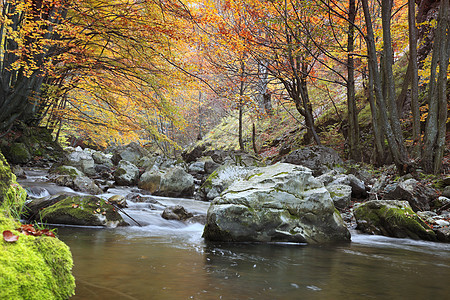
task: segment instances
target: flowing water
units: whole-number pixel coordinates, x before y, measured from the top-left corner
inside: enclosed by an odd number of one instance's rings
[[[181,222],[164,220],[160,216],[162,206],[145,203],[132,203],[126,212],[145,226],[132,226],[113,229],[68,227],[59,227],[58,236],[71,247],[75,264],[73,271],[77,283],[76,294],[72,299],[372,299],[448,299],[450,294],[450,245],[446,244],[364,235],[352,232],[352,243],[321,246],[290,244],[207,244],[201,237],[203,226],[199,224],[186,224]],[[206,213],[208,204],[192,200],[155,197],[163,205],[182,204],[189,212]],[[103,197],[113,194],[127,194],[128,189],[111,189]]]

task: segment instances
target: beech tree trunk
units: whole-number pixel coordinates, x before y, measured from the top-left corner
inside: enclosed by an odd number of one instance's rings
[[[361,156],[359,144],[359,133],[358,114],[355,95],[354,63],[353,55],[354,47],[354,30],[355,32],[354,24],[356,16],[356,5],[355,0],[349,0],[349,14],[348,12],[349,25],[347,39],[347,101],[348,113],[349,133],[348,131],[349,142],[350,158],[351,158],[357,161],[361,161]]]
[[[389,90],[388,94],[389,104],[386,100],[383,94],[381,78],[380,73],[378,69],[374,35],[371,17],[368,4],[368,0],[362,0],[363,7],[367,30],[366,41],[368,49],[369,71],[372,72],[374,81],[374,88],[377,106],[383,126],[383,132],[388,142],[390,153],[392,154],[393,160],[400,174],[408,173],[410,165],[407,156],[406,150],[401,139],[402,134],[398,118],[396,112],[397,108],[395,104],[395,87],[393,83],[392,66],[392,49],[390,46],[390,32],[385,26],[389,26],[390,14],[390,9],[391,1],[383,0],[382,14],[383,32],[383,36],[384,44],[386,48],[384,52],[386,56],[384,65],[386,73],[387,86]],[[390,7],[385,7],[387,5]]]
[[[415,24],[415,0],[408,0],[408,13],[409,35],[410,60],[409,65],[410,65],[411,93],[411,108],[413,119],[413,139],[414,143],[412,156],[416,158],[420,156],[420,134],[421,136],[420,119],[419,103],[418,88],[419,83],[418,74],[418,59],[417,46],[418,34],[417,28]]]
[[[433,46],[433,50],[431,66],[431,72],[428,93],[428,100],[429,108],[425,131],[422,163],[426,172],[438,174],[441,169],[443,155],[445,147],[447,112],[447,104],[449,96],[447,92],[447,82],[448,84],[447,72],[450,56],[450,31],[449,0],[441,0],[435,39]],[[439,65],[439,73],[436,72]]]

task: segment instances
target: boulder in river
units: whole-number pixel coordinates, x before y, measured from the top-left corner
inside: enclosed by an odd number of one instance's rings
[[[372,200],[363,203],[356,208],[355,207],[354,213],[357,223],[357,228],[365,233],[381,235],[399,238],[404,238],[408,237],[414,239],[419,239],[432,241],[436,241],[436,236],[432,229],[413,211],[410,205],[407,201],[389,200]]]
[[[47,223],[59,224],[90,226],[100,226],[113,228],[119,226],[123,226],[128,225],[113,206],[103,199],[93,196],[64,195],[66,196],[60,196],[60,200],[53,204],[44,208],[39,211],[39,218],[35,219],[41,220]]]
[[[135,165],[130,162],[126,160],[121,160],[118,164],[118,166],[114,174],[114,178],[116,182],[116,184],[124,186],[129,186],[137,184],[137,182],[139,178],[139,170]]]
[[[203,235],[206,240],[213,241],[240,242],[294,242],[315,244],[350,240],[350,234],[339,213],[335,208],[329,192],[325,188],[322,183],[312,176],[312,171],[306,167],[283,163],[279,163],[274,165],[255,169],[243,179],[234,182],[218,197],[213,200],[207,212],[207,221]]]
[[[96,184],[93,180],[86,176],[80,171],[76,168],[71,166],[60,166],[55,168],[51,169],[51,174],[49,178],[50,180],[58,185],[63,186],[69,187],[77,191],[83,192],[91,194],[101,194],[102,191]]]
[[[184,221],[189,219],[193,217],[193,214],[186,211],[185,208],[179,205],[175,205],[177,206],[173,206],[165,208],[161,216],[165,219],[170,220],[175,220]]]
[[[75,151],[71,152],[67,157],[67,158],[64,164],[72,166],[83,172],[85,174],[89,176],[95,175],[95,162],[89,149],[82,150],[81,148],[76,148]]]

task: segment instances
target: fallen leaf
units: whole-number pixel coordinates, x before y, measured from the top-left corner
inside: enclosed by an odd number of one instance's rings
[[[5,230],[4,232],[3,230],[3,237],[5,241],[11,243],[16,242],[19,238],[19,236],[15,235],[10,231],[9,230]]]
[[[55,232],[53,232],[48,229],[42,229],[44,230],[40,230],[41,234],[52,237],[56,237],[54,233]]]

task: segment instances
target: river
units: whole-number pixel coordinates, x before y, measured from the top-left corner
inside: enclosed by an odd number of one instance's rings
[[[130,203],[127,213],[145,226],[132,226],[113,229],[73,227],[58,227],[58,237],[70,246],[74,260],[73,273],[76,279],[76,295],[71,299],[448,299],[450,292],[450,245],[446,244],[364,235],[352,231],[352,243],[318,246],[291,244],[207,244],[202,238],[203,225],[164,220],[160,216],[161,210],[147,203]],[[206,213],[207,203],[187,199],[155,198],[164,205],[181,204],[189,211]],[[103,196],[126,193],[128,189],[113,189]],[[54,192],[59,189],[50,184],[46,189]],[[37,176],[27,180],[36,183]],[[22,181],[23,185],[27,186],[27,181]]]

